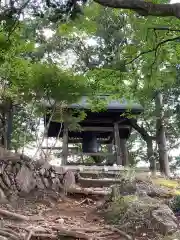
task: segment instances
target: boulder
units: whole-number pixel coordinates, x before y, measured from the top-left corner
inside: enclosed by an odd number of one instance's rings
[[[172,234],[176,232],[178,228],[178,223],[176,218],[174,214],[170,208],[166,205],[160,205],[158,209],[154,209],[152,212],[152,223],[154,226],[154,227],[160,234],[165,235]]]
[[[34,187],[33,180],[34,180],[33,176],[33,172],[27,167],[26,166],[22,166],[22,167],[18,173],[16,177],[16,181],[19,186],[21,190],[21,191],[29,193]]]
[[[136,181],[137,193],[142,191],[146,192],[148,196],[153,197],[168,198],[173,196],[174,194],[173,195],[173,190],[171,189],[166,188],[168,187],[163,187],[156,185],[151,182],[141,181]]]
[[[41,178],[42,177],[37,177],[36,180],[36,184],[37,188],[42,190],[45,189],[45,186]]]
[[[174,195],[172,190],[168,189],[168,188],[155,185],[150,181],[145,181],[137,179],[136,179],[132,181],[124,179],[122,179],[121,183],[114,186],[112,187],[113,191],[115,187],[116,191],[116,195],[126,196],[127,195],[132,195],[136,194],[139,195],[143,193],[143,192],[147,194],[148,196],[153,197],[168,198],[173,196]]]
[[[117,185],[116,184],[116,189],[117,193],[115,194],[118,194],[122,196],[131,195],[133,195],[137,193],[137,185],[135,181],[131,181],[123,179],[122,179],[121,183]]]
[[[66,190],[67,190],[72,187],[76,184],[75,177],[74,173],[73,172],[69,170],[69,171],[66,172],[64,176],[63,183],[64,186]]]
[[[0,236],[0,240],[7,240],[9,239],[3,236]]]
[[[143,232],[145,228],[152,232],[156,234],[167,235],[172,234],[176,232],[178,228],[178,224],[177,219],[171,209],[159,199],[148,196],[155,192],[159,194],[161,193],[156,191],[156,186],[155,190],[151,184],[149,189],[147,184],[143,184],[143,187],[136,182],[126,182],[124,181],[122,185],[114,186],[113,185],[112,192],[115,196],[114,200],[110,204],[109,202],[109,207],[105,211],[106,217],[110,218],[107,220],[112,220],[116,219],[115,225],[119,224],[120,229],[123,224],[123,230],[130,232]]]
[[[0,203],[6,202],[7,200],[3,190],[0,188]]]
[[[134,230],[139,228],[144,225],[147,229],[150,229],[158,234],[164,235],[168,235],[173,233],[177,231],[178,227],[177,219],[172,211],[167,205],[163,204],[156,199],[154,199],[148,196],[143,196],[145,197],[140,197],[136,200],[131,203],[129,203],[129,207],[127,208],[127,212],[125,213],[126,217],[126,220],[124,219],[122,224],[120,218],[120,225],[126,223],[127,221],[127,224],[128,228],[133,229],[134,227]]]

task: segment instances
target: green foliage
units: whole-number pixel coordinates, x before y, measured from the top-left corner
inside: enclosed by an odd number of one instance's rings
[[[101,94],[111,94],[113,99],[125,99],[140,102],[146,110],[141,116],[140,120],[150,136],[156,136],[156,125],[154,97],[157,91],[162,91],[164,98],[164,116],[163,123],[166,127],[169,146],[178,138],[180,129],[178,108],[179,84],[176,66],[180,59],[180,47],[177,32],[167,30],[177,28],[180,20],[173,18],[138,17],[132,11],[106,8],[94,3],[83,6],[83,15],[75,6],[69,5],[65,8],[55,2],[53,6],[48,7],[43,3],[41,7],[31,5],[27,7],[29,15],[19,22],[10,34],[9,31],[16,18],[6,19],[5,24],[1,26],[0,41],[0,85],[4,87],[0,91],[1,100],[5,102],[10,99],[15,103],[21,103],[25,106],[33,101],[37,105],[41,99],[53,99],[58,102],[70,103],[75,102],[83,95],[90,95],[90,103],[92,111],[105,111],[107,101],[96,97]],[[133,141],[138,141],[138,145],[145,146],[143,142],[136,136],[135,140],[129,142],[132,164],[136,163],[140,158],[145,160],[145,152],[142,146],[137,150],[133,149]],[[78,122],[84,118],[83,113],[76,116],[70,116],[72,129],[78,127]],[[53,36],[47,39],[43,34],[44,27],[48,28],[53,31]],[[70,66],[60,64],[64,57],[70,52]],[[128,118],[132,117],[131,113],[127,111],[124,116]],[[153,3],[164,3],[168,1],[154,0]],[[39,107],[38,110],[41,115],[45,111]],[[62,117],[57,114],[55,118],[61,120]],[[14,124],[16,129],[19,124]]]
[[[53,115],[52,120],[54,121],[63,123],[64,122],[68,123],[68,127],[71,131],[76,130],[81,131],[81,127],[79,123],[85,119],[86,115],[87,114],[83,111],[78,110],[74,111],[67,109],[63,108],[57,108],[54,114]]]
[[[122,197],[119,196],[118,198],[114,199],[113,200],[109,207],[106,211],[104,215],[105,219],[111,223],[112,224],[118,224],[119,222],[127,211],[127,210],[129,206],[128,202]]]
[[[180,239],[180,231],[176,231],[175,233],[169,236],[162,236],[157,239],[159,240],[169,240]]]
[[[180,210],[180,195],[176,196],[175,196],[172,201],[171,204],[171,209],[175,212],[179,212]]]
[[[88,86],[86,79],[83,75],[75,74],[71,71],[60,68],[58,64],[50,63],[47,58],[45,58],[38,62],[34,60],[34,55],[40,47],[36,45],[36,40],[31,37],[28,40],[23,37],[26,31],[26,24],[22,24],[14,30],[10,40],[6,37],[6,32],[2,28],[2,34],[0,34],[0,40],[1,44],[0,51],[0,70],[1,78],[0,83],[1,87],[0,94],[1,102],[2,100],[5,106],[7,101],[11,100],[13,105],[17,105],[21,104],[25,109],[28,104],[32,104],[32,108],[39,114],[37,115],[42,117],[44,113],[44,109],[37,106],[42,99],[54,99],[56,103],[64,101],[66,104],[76,102],[83,94],[87,94],[91,92],[91,90]],[[34,140],[34,134],[26,118],[35,118],[38,116],[27,116],[29,115],[24,116],[24,112],[15,117],[13,124],[12,148],[16,149]],[[77,123],[83,117],[83,113],[76,118]]]
[[[77,100],[81,95],[87,91],[86,86],[85,78],[81,76],[76,76],[60,69],[55,65],[53,63],[52,65],[44,63],[43,64],[39,63],[40,64],[34,64],[32,70],[32,75],[33,73],[32,79],[33,81],[30,86],[32,90],[33,90],[37,93],[42,97],[44,97],[48,96],[48,98],[53,99],[57,101],[63,101],[72,102]]]
[[[61,69],[55,64],[50,64],[46,62],[38,63],[34,63],[29,59],[25,59],[23,55],[27,52],[31,51],[36,51],[36,48],[34,42],[27,42],[21,39],[18,34],[23,34],[23,28],[13,34],[13,41],[8,49],[4,48],[2,54],[4,60],[0,65],[0,69],[1,77],[2,81],[9,81],[10,88],[7,92],[11,92],[11,97],[16,97],[17,95],[27,101],[29,101],[35,96],[37,100],[43,98],[52,98],[58,101],[64,100],[68,102],[72,102],[78,99],[82,94],[82,93],[86,93],[87,89],[85,79],[84,77],[79,75],[75,75],[69,71],[69,72]]]
[[[132,202],[137,200],[137,196],[133,195],[121,196],[119,195],[114,198],[113,198],[111,203],[109,205],[107,210],[105,210],[104,216],[107,221],[112,224],[119,224],[119,223],[125,215],[129,208]]]
[[[140,121],[147,134],[155,139],[156,131],[156,116],[154,99],[158,90],[164,95],[164,106],[166,106],[163,110],[164,117],[163,122],[167,130],[167,140],[169,147],[178,137],[179,132],[178,123],[179,115],[174,113],[176,108],[178,113],[178,99],[174,105],[172,98],[179,96],[178,91],[174,95],[175,89],[179,89],[179,84],[176,79],[177,71],[176,65],[179,61],[179,46],[178,33],[167,29],[177,29],[178,24],[178,20],[174,18],[137,17],[132,11],[106,8],[92,4],[84,9],[90,11],[83,15],[75,22],[66,23],[66,26],[72,26],[66,31],[60,33],[68,38],[66,38],[69,43],[69,47],[75,55],[77,60],[72,64],[72,68],[76,71],[82,72],[86,77],[89,85],[94,93],[89,102],[93,111],[104,111],[106,108],[106,100],[97,98],[97,95],[106,93],[111,95],[113,99],[126,99],[130,102],[132,100],[141,103],[146,111],[140,116]],[[129,144],[131,147],[131,159],[133,164],[141,159],[147,160],[146,148],[140,147],[136,150],[132,148],[134,144]],[[135,142],[144,147],[144,142],[136,136]],[[128,118],[134,117],[129,111],[123,115]],[[154,1],[160,3],[166,1]],[[153,149],[156,147],[153,142]]]
[[[38,127],[36,111],[35,112],[34,106],[30,105],[25,105],[25,104],[16,107],[13,115],[13,130],[11,138],[11,149],[16,150],[36,140],[37,128]]]
[[[97,16],[98,16],[101,9],[101,8],[98,4],[94,3],[83,8],[83,15],[79,15],[77,18],[70,21],[59,26],[59,34],[62,35],[71,36],[75,34],[89,34],[93,34],[95,33],[97,29],[97,25],[95,20]],[[92,13],[93,11],[93,15]]]

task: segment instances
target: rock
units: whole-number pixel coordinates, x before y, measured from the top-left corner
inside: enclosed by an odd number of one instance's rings
[[[178,227],[177,219],[171,209],[166,205],[161,203],[161,201],[157,199],[149,197],[145,192],[139,196],[135,195],[136,197],[131,199],[131,195],[122,196],[118,200],[113,202],[109,205],[107,210],[103,209],[108,219],[112,220],[116,219],[116,226],[118,222],[118,224],[121,228],[121,225],[125,226],[124,228],[125,232],[132,231],[136,232],[141,230],[137,230],[142,228],[142,232],[145,227],[146,228],[156,234],[167,235],[175,233],[177,231]]]
[[[62,225],[64,224],[64,219],[60,218],[58,219],[56,219],[55,223],[56,222]]]
[[[132,222],[138,223],[144,225],[150,229],[160,234],[165,235],[171,234],[177,231],[178,227],[177,220],[174,214],[170,208],[167,205],[163,204],[156,199],[151,198],[147,196],[148,197],[143,197],[132,203],[128,210],[129,212],[128,217],[128,221],[134,223]],[[134,214],[136,215],[135,220],[134,218]]]
[[[173,233],[174,232],[177,230],[178,226],[177,218],[175,216],[173,212],[166,204],[162,204],[159,200],[151,198],[152,197],[146,196],[148,197],[143,197],[138,200],[136,205],[136,209],[140,210],[140,209],[144,208],[148,210],[147,214],[145,210],[145,214],[147,220],[148,218],[153,228],[157,230],[159,233],[164,235]]]
[[[178,228],[178,225],[177,220],[174,214],[170,208],[166,205],[161,205],[156,211],[156,209],[152,211],[152,223],[154,224],[154,228],[158,231],[161,233],[159,234],[165,235],[172,234],[176,232]]]
[[[18,184],[20,188],[23,192],[27,192],[28,193],[33,189],[34,185],[33,183],[32,185],[33,178],[33,174],[28,167],[24,166],[23,165],[21,169],[18,173],[16,177],[16,181]]]
[[[44,178],[44,183],[46,188],[49,188],[50,186],[50,184],[47,178]]]
[[[137,182],[133,181],[132,182],[128,180],[122,179],[122,182],[121,183],[117,185],[113,185],[112,188],[112,197],[117,197],[118,195],[120,196],[133,195],[137,193],[137,188],[136,183]]]
[[[9,239],[3,236],[0,236],[0,240],[7,240]]]
[[[12,192],[8,195],[8,199],[10,203],[17,203],[17,197],[18,199],[16,192]]]
[[[2,175],[5,185],[9,187],[11,186],[11,182],[9,177],[9,173],[8,175],[6,171],[4,171],[3,173],[3,177]]]
[[[54,178],[53,180],[52,178],[52,184],[51,188],[54,190],[59,190],[59,188],[61,185],[60,180],[58,178]]]
[[[37,188],[40,189],[45,189],[45,186],[42,181],[41,177],[37,177],[36,180]]]
[[[41,158],[43,159],[38,159],[40,160],[36,161],[35,166],[36,168],[40,168],[41,167],[47,169],[51,168],[50,167],[50,166],[49,162],[45,161],[45,159]]]
[[[44,175],[46,171],[46,169],[45,168],[41,168],[39,171],[39,174]]]
[[[169,238],[163,240],[179,240],[180,238],[180,230],[176,231],[173,235],[172,233],[172,236]]]
[[[64,174],[66,171],[67,170],[63,167],[57,166],[53,166],[53,169],[59,174]]]
[[[154,183],[143,181],[138,181],[137,183],[136,181],[137,192],[143,191],[147,193],[148,196],[153,197],[168,197],[172,196],[172,191],[165,187],[158,186],[153,184]]]
[[[0,187],[0,203],[7,202],[7,199],[4,193],[4,192]]]
[[[65,189],[67,189],[75,185],[76,182],[75,179],[74,173],[71,171],[67,171],[65,174],[63,181]]]
[[[121,183],[117,185],[115,185],[116,191],[116,195],[120,195],[122,196],[129,195],[133,195],[135,194],[140,195],[144,192],[146,194],[151,197],[159,197],[168,198],[173,196],[172,191],[165,187],[158,186],[153,184],[152,181],[145,181],[138,179],[131,181],[127,179],[122,179]]]

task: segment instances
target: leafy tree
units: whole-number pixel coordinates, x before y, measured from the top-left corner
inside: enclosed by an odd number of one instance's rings
[[[10,143],[10,149],[12,149],[16,151],[17,152],[18,150],[31,142],[35,141],[36,140],[37,122],[37,117],[33,111],[34,109],[32,105],[29,106],[24,104],[23,106],[22,104],[13,108],[13,113],[12,126],[13,126],[11,138]]]
[[[165,1],[144,2],[138,0],[114,1],[96,0],[95,2],[110,8],[106,9],[88,1],[83,1],[83,12],[80,1],[69,1],[65,3],[53,1],[41,1],[39,8],[35,2],[28,1],[24,6],[19,0],[3,7],[1,14],[3,34],[0,38],[2,49],[0,70],[2,78],[2,85],[10,89],[3,94],[3,106],[8,106],[20,101],[27,103],[33,100],[37,103],[44,97],[52,98],[56,101],[74,101],[83,94],[87,92],[87,86],[94,90],[94,96],[104,92],[113,94],[114,98],[124,97],[141,102],[145,108],[146,112],[141,119],[147,121],[141,127],[137,121],[132,122],[149,147],[148,152],[149,156],[153,154],[153,142],[160,129],[166,132],[168,142],[173,142],[176,138],[166,129],[178,129],[177,125],[174,120],[178,118],[178,104],[172,108],[169,103],[173,94],[168,99],[167,92],[179,87],[177,83],[175,88],[176,66],[179,60],[179,38],[177,28],[178,20],[168,16],[178,16],[179,4],[169,4]],[[77,56],[71,70],[60,69],[57,63],[69,50]],[[157,111],[157,99],[158,93],[164,97],[162,113],[166,116],[158,120]],[[43,34],[44,26],[51,28],[54,32],[53,37],[47,40]],[[86,41],[91,38],[95,40],[95,45],[88,45]],[[3,108],[2,116],[7,115],[8,109]],[[22,12],[27,13],[21,21],[19,17]],[[135,11],[142,16],[141,18],[128,9]],[[97,103],[97,108],[101,109],[104,105]],[[166,18],[155,18],[151,16],[166,16]],[[75,69],[79,75],[72,74]]]
[[[23,12],[27,12],[33,16],[47,19],[52,22],[62,21],[66,21],[68,18],[75,19],[78,15],[83,13],[81,5],[86,4],[90,5],[91,1],[83,0],[67,0],[66,2],[62,1],[50,0],[42,0],[38,2],[38,4],[34,1],[28,1],[25,3],[18,0],[15,1],[11,1],[7,4],[2,7],[1,14],[1,19],[10,22],[14,22],[12,21]],[[172,4],[168,4],[169,1],[165,0],[151,1],[153,2],[147,1],[149,2],[138,0],[135,1],[131,0],[114,0],[110,1],[104,0],[95,0],[93,1],[105,7],[109,7],[111,8],[132,10],[139,14],[139,15],[147,17],[148,16],[162,17],[173,16],[179,18],[179,8],[180,8],[178,3]]]
[[[3,28],[0,38],[1,43],[1,60],[0,64],[1,80],[0,84],[1,88],[1,114],[3,121],[3,128],[6,133],[2,133],[7,136],[7,127],[9,120],[9,112],[12,113],[15,106],[20,106],[25,109],[28,104],[33,104],[35,108],[39,105],[42,100],[47,99],[53,99],[57,102],[65,101],[67,103],[71,103],[78,100],[78,98],[82,96],[82,94],[88,92],[89,90],[84,77],[79,75],[75,75],[70,71],[63,70],[55,63],[49,63],[45,57],[40,63],[32,57],[35,52],[36,54],[36,41],[30,38],[28,42],[24,38],[24,34],[26,30],[26,25],[21,24],[13,33],[11,36],[11,40],[9,43],[6,29]],[[19,121],[15,113],[14,128]],[[16,129],[13,134],[17,135],[18,129]],[[7,140],[3,139],[2,144],[4,145]],[[25,126],[21,126],[20,129],[23,130]],[[22,120],[22,124],[24,125],[24,120]],[[43,112],[39,113],[43,116]],[[20,117],[25,118],[22,115]]]
[[[156,133],[162,128],[158,127],[157,105],[155,100],[160,92],[165,98],[163,102],[163,112],[164,116],[159,125],[166,127],[167,143],[171,145],[176,138],[172,133],[172,128],[178,129],[176,124],[173,120],[175,117],[174,111],[171,102],[173,95],[167,96],[167,92],[172,91],[179,85],[176,82],[176,65],[180,57],[176,54],[179,47],[179,37],[177,31],[169,31],[170,27],[176,26],[177,21],[171,18],[163,19],[149,17],[147,21],[144,17],[138,17],[132,13],[129,13],[117,10],[113,10],[100,8],[96,5],[93,5],[93,14],[85,10],[84,11],[86,18],[80,17],[79,19],[69,23],[63,26],[64,32],[62,32],[62,26],[60,26],[61,34],[64,33],[70,40],[75,39],[69,47],[76,54],[77,60],[72,67],[83,72],[90,79],[95,79],[91,82],[91,86],[94,90],[96,96],[99,92],[113,93],[114,98],[125,96],[129,99],[134,99],[141,102],[145,109],[145,114],[140,118],[144,122],[143,127],[138,125],[137,121],[132,122],[148,145],[148,159],[154,154],[153,145],[153,141],[156,141],[160,133]],[[95,40],[96,44],[87,45],[87,38]],[[86,8],[90,11],[90,5]],[[161,164],[161,170],[163,171],[163,167]],[[78,37],[75,33],[79,32]],[[167,26],[165,27],[157,27],[159,26]],[[76,43],[80,40],[80,44]],[[88,27],[93,25],[93,28]]]

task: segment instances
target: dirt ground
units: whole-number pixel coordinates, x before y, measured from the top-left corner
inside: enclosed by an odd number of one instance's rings
[[[133,233],[133,238],[129,238],[130,236],[121,231],[114,226],[108,225],[103,218],[97,211],[97,207],[104,197],[97,198],[94,197],[90,199],[83,194],[73,194],[64,198],[55,192],[48,192],[44,190],[42,192],[38,190],[38,192],[31,192],[28,196],[24,197],[22,196],[18,198],[11,198],[11,203],[0,203],[0,240],[5,240],[9,239],[16,240],[50,240],[54,239],[63,240],[72,240],[76,239],[95,240],[150,240],[155,239],[154,233],[145,228],[138,229],[134,235]],[[3,239],[1,236],[7,237]]]
[[[29,218],[26,222],[26,220],[19,221],[18,218],[13,220],[10,216],[4,216],[0,213],[1,218],[0,222],[1,224],[0,233],[1,237],[1,230],[6,230],[16,237],[8,238],[6,239],[13,239],[32,240],[36,239],[43,240],[57,239],[64,240],[85,239],[89,240],[93,239],[102,240],[108,239],[115,240],[123,240],[127,239],[117,232],[115,228],[111,229],[109,225],[105,224],[104,220],[97,212],[97,202],[93,200],[84,198],[79,198],[71,196],[64,199],[55,200],[46,196],[41,199],[35,199],[32,197],[24,199],[25,198],[18,199],[18,201],[14,201],[10,204],[1,204],[0,209],[6,210],[12,213],[20,214]],[[59,232],[60,236],[57,238]],[[6,236],[4,233],[2,236]]]

